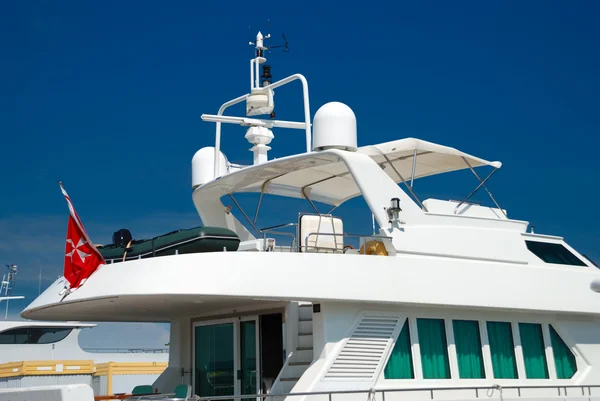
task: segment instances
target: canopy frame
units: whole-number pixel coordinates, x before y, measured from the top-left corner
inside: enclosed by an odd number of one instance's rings
[[[410,187],[404,178],[393,164],[393,163],[385,153],[379,151],[381,155],[385,158],[386,161],[398,176],[401,180],[415,201],[418,203],[422,210],[426,212],[428,211],[419,198],[414,192],[412,186],[413,188],[413,180],[415,172],[416,166],[416,159],[415,155],[417,152],[416,148],[413,155],[413,163],[411,181]],[[408,156],[403,156],[405,157],[400,157],[395,160],[404,160],[408,158]],[[430,152],[423,152],[426,153],[432,153]]]
[[[482,180],[478,173],[475,170],[464,156],[461,156],[464,162],[479,181],[479,185],[464,199],[455,207],[454,212],[456,214],[460,206],[469,200],[479,189],[484,188],[488,195],[495,205],[507,219],[508,217],[504,210],[502,209],[485,184],[498,170],[498,168],[494,168],[486,177],[486,178]]]
[[[417,160],[417,156],[434,153],[430,151],[425,151],[420,154],[416,148],[412,155],[402,156],[391,160],[388,155],[378,150],[385,160],[380,166],[383,170],[385,164],[389,165],[404,185],[412,197],[424,212],[428,212],[427,208],[414,191],[414,180]],[[509,218],[506,214],[485,184],[500,168],[495,167],[483,180],[481,177],[465,157],[460,157],[479,182],[476,188],[469,193],[454,209],[454,214],[457,214],[459,209],[463,204],[467,203],[470,198],[482,188],[486,191],[488,195],[496,207],[500,210],[504,217]],[[256,224],[262,203],[262,200],[267,188],[272,181],[285,175],[281,174],[266,180],[261,184],[261,188],[254,215],[254,220],[250,218],[234,196],[232,192],[228,194],[230,198],[253,229],[259,236],[263,236],[265,232],[257,227]],[[351,175],[350,170],[340,174],[336,174],[319,180],[308,183],[301,187],[300,193],[308,202],[316,214],[322,214],[310,197],[310,193],[307,193],[307,189],[314,185],[336,178]],[[393,164],[394,161],[410,159],[408,158],[413,158],[411,177],[409,183]],[[330,214],[341,205],[339,204],[334,206],[326,214]]]

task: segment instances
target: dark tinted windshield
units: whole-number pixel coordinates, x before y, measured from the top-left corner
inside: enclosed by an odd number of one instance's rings
[[[0,344],[45,344],[54,343],[63,340],[72,330],[72,328],[32,327],[28,328],[22,327],[8,330],[0,333]]]
[[[561,244],[532,241],[526,241],[527,247],[529,250],[545,262],[553,264],[573,265],[580,266],[587,266],[586,264]]]

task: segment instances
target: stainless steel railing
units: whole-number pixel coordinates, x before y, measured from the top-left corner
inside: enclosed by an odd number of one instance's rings
[[[309,239],[314,236],[332,236],[336,237],[333,241],[337,241],[337,237],[345,238],[345,237],[358,238],[360,243],[364,243],[370,239],[391,240],[391,237],[380,235],[372,235],[348,233],[332,233],[312,232],[305,236],[305,243],[301,246],[304,250],[315,251],[324,250],[342,253],[343,251],[343,247],[326,247],[314,245],[308,245]],[[300,251],[303,249],[297,249],[297,241],[295,233],[286,232],[280,230],[289,227],[298,227],[298,223],[286,223],[278,225],[264,228],[258,230],[262,233],[263,239],[266,239],[268,233],[279,235],[288,236],[292,238],[290,246],[292,252],[295,251]]]
[[[154,354],[169,353],[169,348],[89,348],[85,347],[84,351],[92,353],[150,353]]]
[[[326,236],[359,238],[359,244],[361,242],[366,243],[368,239],[376,239],[387,240],[391,241],[393,239],[387,236],[381,235],[367,235],[363,234],[341,233],[332,233],[312,232],[307,234],[305,238],[305,243],[301,247],[310,250],[328,250],[343,253],[343,244],[341,249],[337,247],[325,247],[314,245],[308,245],[309,238],[313,236]],[[366,253],[366,246],[364,249],[364,253]],[[337,242],[337,237],[333,240]]]
[[[592,399],[592,389],[600,389],[600,385],[578,385],[516,386],[507,386],[493,385],[491,386],[465,387],[442,387],[420,388],[399,388],[348,390],[305,392],[270,394],[235,395],[202,397],[195,396],[186,400],[199,401],[246,400],[252,399],[267,401],[289,397],[307,397],[309,401],[311,397],[318,397],[322,399],[324,395],[330,401],[339,401],[344,400],[344,396],[365,394],[365,400],[373,400],[377,399],[386,400],[386,394],[395,393],[428,393],[430,400],[456,399],[456,395],[436,398],[436,393],[456,391],[473,391],[474,398],[491,398],[498,391],[498,398],[537,398],[549,395],[523,396],[525,390],[547,389],[556,390],[556,396],[577,399],[585,398]],[[187,399],[162,397],[155,395],[138,398],[133,398],[129,400],[176,401],[183,401]],[[507,395],[503,393],[511,390],[517,394]]]
[[[292,237],[292,241],[291,242],[290,247],[293,251],[296,247],[296,235],[293,233],[282,231],[275,231],[275,230],[284,228],[289,227],[296,227],[299,225],[296,223],[288,223],[264,228],[259,230],[263,235],[263,239],[267,239],[266,238],[267,233]]]

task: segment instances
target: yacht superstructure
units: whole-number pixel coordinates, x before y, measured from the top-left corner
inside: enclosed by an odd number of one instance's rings
[[[192,161],[193,202],[204,225],[230,230],[241,239],[237,251],[202,252],[129,260],[101,266],[82,287],[63,297],[64,279],[59,279],[22,312],[23,317],[34,319],[74,319],[94,321],[150,321],[171,323],[169,366],[154,385],[162,393],[180,383],[191,384],[193,393],[201,397],[302,393],[289,399],[307,399],[365,399],[365,394],[377,399],[576,398],[594,398],[600,391],[600,305],[599,301],[600,274],[594,264],[559,237],[527,232],[528,222],[510,219],[486,187],[486,182],[502,165],[452,148],[413,138],[357,147],[357,121],[351,108],[337,101],[319,107],[311,124],[307,80],[299,73],[271,84],[271,71],[264,56],[266,38],[257,34],[255,58],[250,61],[250,92],[223,104],[216,115],[202,115],[204,121],[216,123],[215,146],[198,150]],[[419,199],[413,185],[416,179],[470,169],[478,181],[477,188],[462,201]],[[298,122],[274,119],[274,90],[296,80],[302,83],[305,121]],[[252,145],[253,165],[232,165],[221,150],[222,123],[247,127],[246,138]],[[257,220],[262,214],[277,214],[277,210],[260,210],[264,196],[306,200],[306,209],[295,220],[260,228]],[[349,234],[335,211],[347,201],[362,196],[379,229]],[[268,160],[274,129],[298,129],[306,135],[305,153]],[[257,194],[255,213],[246,212],[237,199],[238,194]],[[488,191],[493,208],[470,203],[473,192]],[[224,115],[230,106],[246,102],[246,117]],[[491,171],[484,179],[477,170]],[[169,281],[162,280],[168,267]]]

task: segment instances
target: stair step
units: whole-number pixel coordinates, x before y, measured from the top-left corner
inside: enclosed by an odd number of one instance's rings
[[[308,305],[308,307],[303,307],[302,305],[299,309],[299,319],[302,320],[306,319],[307,320],[312,320],[313,314],[312,309],[312,305]]]
[[[308,366],[312,363],[310,362],[291,362],[287,365],[292,366]]]
[[[299,334],[298,341],[298,347],[312,347],[313,345],[313,338],[312,334]]]
[[[309,362],[309,363],[313,361],[313,348],[311,347],[298,347],[296,351],[293,356],[293,361],[296,362]]]
[[[295,382],[299,381],[300,377],[292,377],[288,378],[281,378],[280,381],[284,382],[297,381]]]
[[[306,371],[309,367],[311,363],[309,362],[303,362],[299,364],[289,364],[286,368],[285,372],[283,373],[284,377],[301,377]]]
[[[294,387],[297,383],[297,381],[286,381],[282,379],[281,382],[283,393],[290,393]]]
[[[299,321],[298,326],[298,332],[301,333],[312,333],[313,331],[313,325],[312,321]]]

